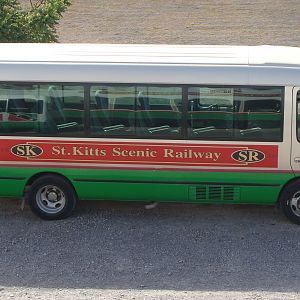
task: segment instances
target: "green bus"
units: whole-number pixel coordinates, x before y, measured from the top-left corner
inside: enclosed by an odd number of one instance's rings
[[[22,198],[26,200],[35,214],[44,219],[50,220],[66,218],[71,214],[79,200],[153,201],[161,202],[278,205],[292,222],[300,224],[300,148],[299,129],[300,49],[291,47],[261,46],[202,46],[146,45],[0,44],[0,170],[0,197]]]

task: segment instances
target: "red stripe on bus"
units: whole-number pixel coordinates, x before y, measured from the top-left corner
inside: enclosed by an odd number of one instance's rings
[[[101,141],[97,142],[61,141],[49,141],[45,140],[33,141],[29,141],[25,139],[18,140],[2,140],[0,148],[2,162],[24,162],[48,163],[52,164],[59,163],[63,164],[72,163],[110,165],[135,165],[139,164],[142,168],[146,165],[153,166],[161,165],[167,168],[183,166],[192,168],[201,167],[207,168],[211,167],[222,168],[260,168],[278,168],[278,145],[234,145],[230,144],[226,145],[204,144],[195,144],[149,143],[137,141],[135,142],[107,142]]]

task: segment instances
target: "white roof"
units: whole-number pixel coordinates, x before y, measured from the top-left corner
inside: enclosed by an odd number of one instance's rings
[[[105,44],[34,44],[2,43],[0,46],[0,62],[45,62],[49,63],[53,62],[64,63],[129,63],[152,64],[188,64],[233,65],[279,65],[283,66],[296,65],[300,65],[300,48],[277,46],[205,46],[183,45],[138,45],[116,44],[111,45]]]
[[[276,46],[201,46],[179,45],[112,45],[90,44],[0,44],[0,82],[14,81],[19,82],[56,82],[101,83],[131,83],[142,84],[146,83],[169,84],[244,85],[295,86],[300,86],[300,48]]]

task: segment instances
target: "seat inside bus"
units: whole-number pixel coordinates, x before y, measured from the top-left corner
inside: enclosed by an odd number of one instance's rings
[[[268,99],[252,99],[244,102],[242,106],[237,99],[232,106],[220,105],[205,105],[201,104],[199,99],[194,99],[189,102],[188,123],[189,129],[189,136],[196,138],[212,138],[246,140],[250,139],[259,140],[272,140],[276,136],[280,136],[281,108],[281,104],[280,100]]]
[[[63,98],[55,86],[50,86],[48,89],[48,94],[50,101],[49,100],[49,105],[47,105],[47,126],[48,126],[47,130],[61,132],[77,130],[79,129],[74,129],[79,126],[79,123],[70,119],[68,113],[69,109],[64,107]]]
[[[129,134],[134,127],[134,100],[132,104],[131,98],[123,97],[119,97],[111,99],[108,96],[106,91],[98,90],[95,93],[95,97],[96,107],[91,107],[91,119],[92,131],[95,131],[99,133],[114,134]]]
[[[148,97],[143,95],[143,93],[139,93],[137,99],[138,108],[137,113],[137,118],[140,135],[151,135],[160,134],[171,135],[175,135],[179,134],[179,130],[181,125],[181,113],[180,109],[173,99],[158,97]]]
[[[96,103],[91,105],[91,119],[92,131],[97,131],[98,133],[117,134],[135,134],[139,136],[171,135],[178,134],[179,132],[181,113],[174,101],[167,98],[150,98],[145,96],[140,92],[137,97],[115,96],[116,95],[109,97],[106,91],[98,90],[94,93]]]

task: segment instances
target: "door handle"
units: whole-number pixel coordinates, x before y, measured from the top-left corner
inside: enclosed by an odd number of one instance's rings
[[[295,157],[294,160],[295,163],[300,163],[300,157]]]

